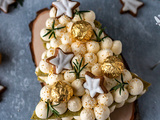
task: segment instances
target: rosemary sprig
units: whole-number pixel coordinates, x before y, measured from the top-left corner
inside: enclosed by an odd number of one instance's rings
[[[128,84],[129,83],[125,83],[123,79],[123,75],[121,73],[121,82],[116,79],[114,80],[118,82],[118,85],[112,88],[110,91],[115,90],[115,91],[120,88],[119,92],[120,96],[121,94],[122,89],[124,92],[124,86]]]
[[[60,104],[54,105],[52,105],[50,101],[51,100],[47,100],[47,102],[45,102],[47,105],[47,117],[48,119],[49,110],[51,110],[51,111],[55,116],[59,116],[59,112],[52,107],[54,107],[59,105]]]
[[[158,61],[152,68],[151,66],[151,70],[154,70],[160,63],[160,61]]]
[[[52,28],[50,29],[46,29],[48,32],[42,37],[44,37],[50,34],[49,39],[52,37],[52,34],[56,40],[55,30],[59,30],[65,28],[65,26],[57,28],[55,28],[55,21],[54,19],[52,26]]]
[[[79,15],[79,16],[82,21],[82,17],[81,14],[84,13],[89,12],[91,11],[81,11],[75,10],[74,17],[75,15]]]
[[[82,77],[80,77],[80,73],[88,64],[89,63],[85,64],[82,68],[83,57],[80,62],[79,64],[76,58],[76,62],[77,63],[73,62],[74,66],[74,72],[69,72],[71,73],[75,73],[77,78],[78,79]]]
[[[100,28],[100,30],[98,34],[97,34],[95,30],[93,30],[96,37],[96,41],[95,39],[94,41],[98,42],[105,41],[103,40],[109,36],[102,37],[104,38],[101,38],[102,33],[104,32],[105,28]]]

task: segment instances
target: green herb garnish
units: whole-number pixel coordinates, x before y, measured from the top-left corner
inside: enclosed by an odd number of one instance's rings
[[[74,68],[74,72],[69,72],[72,73],[76,73],[77,80],[78,79],[83,77],[80,77],[80,73],[88,64],[89,63],[85,64],[82,68],[83,57],[80,62],[79,64],[76,58],[76,62],[77,63],[73,62],[74,66],[75,64]]]
[[[52,37],[52,34],[56,40],[55,30],[59,30],[65,28],[65,26],[57,28],[55,28],[55,20],[54,20],[52,25],[52,29],[46,29],[48,32],[42,37],[44,37],[50,34],[49,39]]]
[[[160,61],[158,61],[152,68],[151,66],[151,70],[154,70],[160,63]]]
[[[110,90],[110,91],[115,90],[115,91],[120,88],[119,92],[120,96],[121,94],[122,89],[124,92],[124,86],[128,84],[129,83],[125,83],[123,79],[123,75],[121,73],[121,82],[116,79],[115,79],[118,83],[118,85],[117,85]]]
[[[103,40],[109,36],[102,37],[104,38],[101,38],[102,33],[104,32],[105,28],[100,28],[100,30],[98,34],[97,34],[95,30],[93,30],[96,37],[96,41],[95,39],[94,41],[98,42],[105,41]]]
[[[52,105],[50,101],[51,100],[47,100],[47,102],[45,102],[47,105],[47,117],[48,119],[49,110],[56,116],[58,117],[59,116],[59,112],[52,107],[54,107],[59,105],[60,104],[54,105]]]
[[[81,14],[84,13],[89,12],[91,11],[79,11],[75,10],[74,16],[77,15],[79,15],[80,19],[82,20]]]

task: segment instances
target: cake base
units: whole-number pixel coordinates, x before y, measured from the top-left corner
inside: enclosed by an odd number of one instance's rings
[[[43,43],[40,37],[40,33],[41,29],[43,29],[45,27],[45,23],[46,21],[49,17],[49,11],[46,7],[45,9],[43,9],[37,12],[37,17],[31,22],[29,26],[32,34],[32,39],[30,45],[31,52],[33,60],[35,64],[35,66],[38,66],[41,59],[41,56],[42,54],[45,50]],[[111,112],[111,120],[140,120],[139,117],[138,107],[136,106],[138,106],[137,102],[133,102],[135,103],[127,104],[125,105],[121,108],[116,109],[112,114]],[[125,63],[126,65],[126,62]],[[42,84],[43,86],[43,83]]]

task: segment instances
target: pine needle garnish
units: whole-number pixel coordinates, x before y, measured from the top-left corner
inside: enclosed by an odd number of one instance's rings
[[[102,38],[101,37],[102,33],[104,32],[105,28],[100,28],[100,30],[98,34],[97,34],[95,30],[93,30],[96,37],[96,40],[92,40],[98,42],[105,41],[103,40],[109,36],[106,36]]]
[[[151,70],[154,70],[160,63],[160,61],[158,61],[152,68],[151,66]]]
[[[44,37],[50,34],[49,39],[52,37],[52,34],[56,40],[55,30],[59,30],[65,28],[65,26],[57,28],[55,28],[55,20],[54,20],[52,25],[52,29],[46,29],[48,32],[42,37]]]
[[[81,63],[79,63],[76,58],[76,62],[77,63],[73,62],[74,66],[74,72],[69,72],[71,73],[75,73],[77,78],[78,79],[83,77],[80,77],[80,73],[88,64],[89,63],[85,64],[82,68],[83,57],[80,62]]]
[[[122,89],[124,92],[124,86],[128,84],[129,83],[125,83],[123,79],[123,75],[121,73],[121,82],[116,79],[114,80],[119,83],[117,84],[119,85],[117,85],[110,90],[110,91],[115,90],[115,91],[120,88],[119,92],[120,96],[121,94]]]
[[[51,100],[47,100],[47,102],[45,102],[47,105],[47,117],[48,119],[49,110],[56,116],[58,117],[59,116],[59,112],[58,111],[54,109],[54,107],[59,105],[60,104],[54,105],[52,105],[50,101]]]
[[[81,14],[88,12],[91,12],[89,11],[79,11],[75,10],[74,17],[75,15],[79,15],[79,16],[82,21],[82,17]]]

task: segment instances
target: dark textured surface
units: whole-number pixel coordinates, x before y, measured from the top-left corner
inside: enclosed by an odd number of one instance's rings
[[[97,15],[97,20],[103,23],[103,27],[104,26],[108,27],[106,31],[112,38],[121,40],[123,44],[123,54],[129,65],[132,71],[136,73],[141,77],[148,82],[152,83],[152,85],[147,93],[139,99],[139,103],[141,120],[159,120],[160,118],[159,109],[160,111],[160,98],[159,94],[160,88],[160,80],[159,76],[160,66],[159,66],[153,71],[150,70],[150,67],[154,65],[160,58],[160,27],[155,25],[155,21],[153,16],[160,14],[160,0],[143,0],[145,6],[139,10],[139,15],[135,18],[128,14],[121,15],[119,12],[122,6],[119,0],[79,0],[81,3],[81,10],[94,10]],[[19,7],[13,10],[8,14],[0,13],[0,51],[3,55],[3,60],[0,66],[0,84],[6,85],[7,89],[2,96],[2,100],[0,103],[0,120],[29,120],[36,105],[39,100],[39,92],[41,87],[38,81],[36,81],[36,76],[34,73],[35,68],[32,60],[29,47],[29,43],[31,39],[31,34],[29,30],[28,23],[35,18],[37,11],[45,7],[50,7],[52,0],[25,0],[23,7]]]

